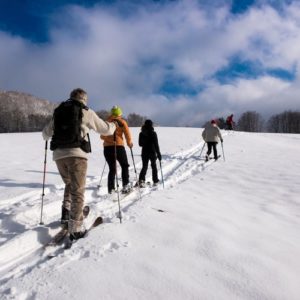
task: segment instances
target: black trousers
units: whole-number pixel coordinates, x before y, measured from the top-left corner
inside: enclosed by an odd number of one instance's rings
[[[227,130],[233,130],[233,124],[231,123],[226,123],[227,127]]]
[[[104,155],[109,167],[108,182],[108,189],[109,193],[112,189],[115,189],[116,166],[116,160],[118,161],[121,167],[121,171],[122,183],[123,187],[129,183],[129,166],[126,151],[124,146],[116,146],[116,153],[117,157],[115,157],[115,146],[105,146],[104,149]]]
[[[211,153],[211,152],[213,148],[214,158],[216,159],[218,158],[217,149],[217,147],[216,147],[218,143],[216,142],[207,142],[207,148],[208,146],[207,155],[208,157]]]
[[[157,183],[159,181],[158,178],[158,173],[156,163],[156,157],[152,155],[142,155],[142,169],[139,176],[139,181],[145,181],[145,177],[147,172],[149,161],[151,162],[152,174],[152,179],[154,183]]]

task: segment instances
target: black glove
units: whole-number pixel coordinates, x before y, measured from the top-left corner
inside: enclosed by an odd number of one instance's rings
[[[221,139],[221,143],[223,143],[223,139]]]
[[[161,161],[162,158],[160,153],[158,153],[157,156],[159,161]]]

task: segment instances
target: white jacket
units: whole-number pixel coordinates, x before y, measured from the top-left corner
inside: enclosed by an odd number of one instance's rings
[[[86,138],[88,132],[91,129],[102,135],[113,135],[116,128],[115,124],[112,122],[106,122],[101,119],[97,115],[93,110],[89,109],[87,110],[83,109],[83,114],[81,128],[81,136]],[[87,159],[87,153],[80,148],[66,148],[64,149],[57,149],[53,151],[53,160],[55,161],[63,158],[70,157],[79,157]],[[49,140],[52,136],[54,132],[53,129],[53,118],[45,127],[42,132],[44,140]]]
[[[211,123],[207,125],[202,133],[202,136],[205,142],[218,142],[220,138],[221,142],[223,140],[220,129],[219,128],[216,124],[211,124]]]

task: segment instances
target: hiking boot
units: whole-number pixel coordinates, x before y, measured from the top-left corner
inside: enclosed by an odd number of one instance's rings
[[[205,156],[205,161],[208,161],[209,159],[208,155]]]
[[[159,185],[160,180],[159,182],[159,180],[153,183],[153,185],[154,187]]]
[[[70,218],[70,211],[64,207],[62,207],[62,211],[61,224],[66,225],[67,225]]]
[[[70,219],[68,223],[68,230],[70,238],[70,241],[77,240],[84,237],[87,232],[83,225],[83,221],[78,221]]]
[[[109,193],[110,195],[115,193],[116,192],[115,189],[112,189],[108,191],[108,195]]]
[[[129,182],[127,185],[123,186],[122,191],[121,189],[122,194],[126,194],[130,192],[132,190],[132,186]]]
[[[146,186],[146,184],[144,180],[140,180],[138,184],[140,188],[145,188]]]
[[[87,231],[88,230],[82,230],[84,231],[74,232],[70,233],[70,240],[72,241],[77,240],[84,237],[86,235]]]

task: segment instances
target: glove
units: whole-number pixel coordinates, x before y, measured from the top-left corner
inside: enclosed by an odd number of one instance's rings
[[[158,159],[160,162],[162,158],[160,152],[159,154],[157,154]]]
[[[223,139],[221,139],[221,143],[223,143]]]

